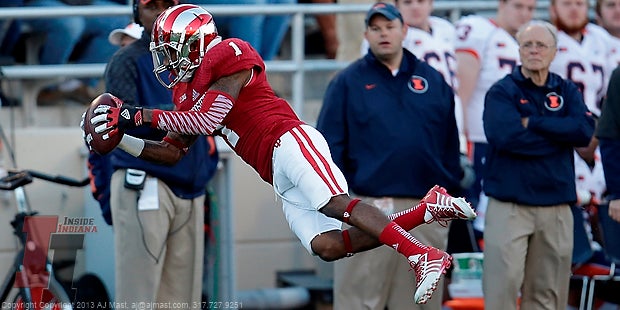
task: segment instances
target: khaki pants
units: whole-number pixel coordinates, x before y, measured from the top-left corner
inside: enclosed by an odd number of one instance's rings
[[[544,309],[557,310],[566,309],[571,269],[573,238],[573,217],[569,205],[547,206],[542,207],[520,205],[513,203],[503,202],[490,197],[486,213],[484,238],[485,242],[483,270],[483,288],[486,310],[515,310],[519,292],[521,292],[521,309],[531,310]]]
[[[415,275],[405,257],[393,249],[386,246],[381,246],[372,250],[355,254],[354,256],[336,261],[334,267],[334,310],[365,309],[382,310],[386,307],[391,310],[431,309],[440,310],[442,302],[443,278],[438,284],[437,289],[426,305],[416,305],[413,299],[415,291]],[[448,228],[441,226],[435,222],[429,225],[423,224],[411,231],[413,236],[426,245],[430,245],[440,249],[445,250],[447,246]],[[419,199],[394,199],[394,212],[405,210],[419,203]],[[365,201],[372,203],[374,199],[366,197],[359,197]]]
[[[193,199],[181,199],[175,196],[163,182],[157,181],[159,208],[154,210],[137,210],[138,191],[124,188],[125,170],[116,170],[113,175],[111,185],[111,203],[115,240],[115,293],[117,302],[127,302],[127,307],[134,308],[131,303],[150,302],[172,302],[187,303],[192,310],[200,306],[202,287],[204,240],[203,224],[204,204],[204,195]]]

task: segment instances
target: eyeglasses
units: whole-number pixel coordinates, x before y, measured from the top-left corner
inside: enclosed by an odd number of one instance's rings
[[[545,51],[554,46],[550,45],[548,45],[541,42],[533,42],[529,41],[529,42],[522,43],[520,46],[521,49],[529,50],[534,49],[538,51]]]

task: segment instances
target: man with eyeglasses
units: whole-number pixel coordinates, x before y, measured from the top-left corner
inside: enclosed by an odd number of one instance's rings
[[[517,297],[521,296],[520,309],[565,309],[567,305],[573,242],[573,220],[570,204],[576,201],[575,176],[573,166],[573,147],[588,145],[594,130],[594,120],[585,105],[576,85],[549,71],[549,65],[556,54],[556,28],[544,21],[532,21],[521,28],[517,34],[521,64],[511,73],[493,85],[486,95],[483,116],[485,134],[489,142],[483,188],[489,199],[485,221],[485,235],[483,289],[486,309],[517,309]]]

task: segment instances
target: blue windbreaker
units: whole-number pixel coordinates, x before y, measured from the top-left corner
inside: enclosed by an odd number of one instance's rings
[[[551,72],[545,85],[541,87],[537,86],[529,79],[523,76],[518,65],[513,72],[494,84],[486,94],[483,118],[485,132],[489,145],[486,157],[483,188],[486,194],[499,200],[534,206],[555,205],[576,202],[576,196],[573,147],[583,147],[588,145],[594,132],[594,120],[587,108],[578,89],[574,83]],[[521,118],[529,117],[528,128],[523,127]]]
[[[454,110],[454,93],[440,73],[405,49],[404,56],[398,73],[394,77],[389,69],[369,53],[340,72],[330,83],[325,94],[322,109],[318,118],[317,129],[322,132],[329,144],[333,159],[343,172],[351,190],[357,194],[376,197],[381,196],[422,198],[433,185],[438,184],[445,187],[452,193],[460,191],[459,182],[463,174],[459,161],[459,142]]]

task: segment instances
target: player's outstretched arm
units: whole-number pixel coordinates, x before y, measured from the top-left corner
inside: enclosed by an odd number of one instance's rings
[[[118,146],[121,149],[136,157],[149,161],[161,164],[172,165],[177,163],[186,153],[188,149],[196,140],[197,136],[184,136],[173,133],[169,133],[162,141],[156,141],[141,139],[125,134]]]
[[[253,69],[246,69],[227,76],[222,77],[212,84],[209,89],[204,95],[203,100],[188,111],[168,111],[136,107],[121,102],[116,105],[101,105],[96,108],[90,121],[95,130],[99,134],[111,137],[122,134],[124,131],[144,125],[149,125],[156,128],[185,135],[211,135],[217,128],[231,109],[242,88],[251,82],[253,75]]]
[[[248,84],[253,75],[253,70],[244,70],[228,76],[222,77],[212,84],[208,91],[225,93],[230,96],[233,100],[237,99],[242,87]],[[154,114],[158,114],[166,111],[144,108],[142,112],[144,123],[152,123],[154,118]],[[184,113],[190,111],[167,111],[173,114]],[[208,108],[200,107],[200,111],[208,110]],[[197,111],[196,107],[192,108],[193,112]],[[207,102],[210,107],[213,102]]]
[[[191,144],[178,137],[187,136],[212,135],[232,108],[242,88],[251,83],[254,73],[253,69],[247,69],[221,78],[212,85],[206,93],[203,100],[189,111],[165,111],[132,106],[124,103],[117,98],[114,104],[107,104],[91,105],[93,110],[88,120],[82,122],[88,122],[96,134],[100,135],[103,140],[118,141],[116,137],[121,136],[118,147],[136,157],[163,164],[174,164],[183,157],[187,147]],[[124,134],[127,129],[135,128],[147,124],[153,127],[168,131],[167,139],[158,142],[154,141],[148,141]]]
[[[219,128],[225,118],[233,107],[237,99],[242,88],[251,82],[253,75],[253,69],[246,69],[220,78],[210,86],[209,90],[203,95],[203,99],[188,111],[182,111],[144,110],[144,121],[151,124],[152,127],[172,132],[188,135],[209,135]]]

